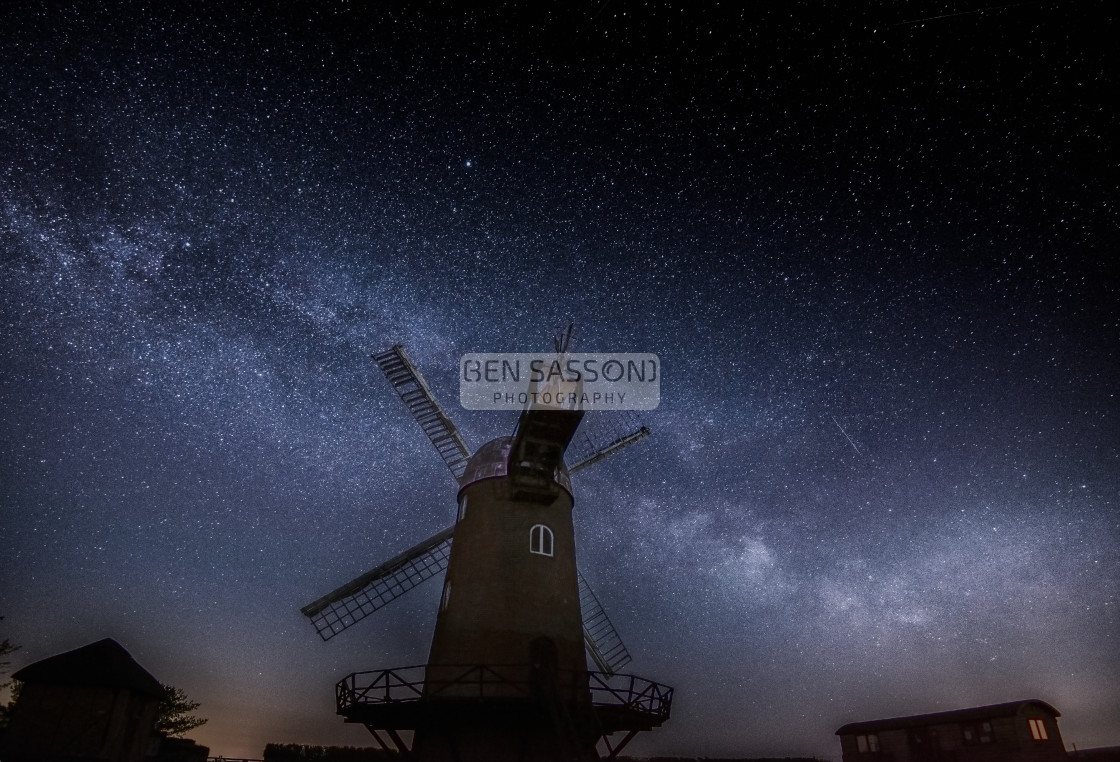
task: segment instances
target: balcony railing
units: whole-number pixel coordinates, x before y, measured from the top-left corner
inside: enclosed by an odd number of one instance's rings
[[[429,699],[477,699],[482,700],[532,698],[539,689],[539,681],[534,680],[532,667],[523,665],[433,665],[433,672],[441,677],[426,680],[426,669],[424,665],[350,674],[335,686],[338,714],[348,715],[357,708],[399,704]],[[574,672],[561,670],[550,683],[555,694],[577,701],[589,692],[593,707],[626,710],[642,715],[655,725],[669,718],[673,688],[631,675],[609,675],[599,672]]]
[[[627,708],[658,718],[659,722],[668,719],[671,708],[673,691],[671,687],[631,675],[620,674],[610,675],[599,672],[587,672],[593,706],[614,706]]]

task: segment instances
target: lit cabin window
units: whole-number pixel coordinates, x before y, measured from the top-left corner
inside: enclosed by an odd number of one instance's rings
[[[1043,741],[1048,740],[1048,736],[1044,720],[1040,719],[1029,719],[1028,721],[1032,737],[1034,740]]]
[[[877,734],[870,734],[868,735],[856,735],[858,753],[873,753],[879,751],[879,740]]]
[[[533,526],[530,531],[530,553],[553,557],[554,541],[553,532],[547,526],[538,524]]]

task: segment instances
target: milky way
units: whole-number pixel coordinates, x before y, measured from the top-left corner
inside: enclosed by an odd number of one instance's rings
[[[664,365],[660,408],[641,417],[654,436],[574,478],[579,561],[633,654],[632,671],[677,688],[672,721],[629,747],[636,754],[840,756],[834,730],[845,722],[1030,698],[1056,705],[1067,746],[1120,744],[1118,456],[1120,337],[1116,290],[1115,77],[1104,50],[1116,24],[1105,2],[867,5],[862,11],[599,2],[512,6],[381,3],[366,9],[335,0],[275,7],[123,10],[27,3],[0,11],[0,499],[0,634],[21,645],[14,667],[109,635],[161,680],[184,688],[211,721],[193,735],[218,755],[259,757],[266,742],[369,744],[368,734],[333,715],[333,683],[349,672],[424,662],[440,588],[428,584],[324,644],[298,608],[451,522],[455,485],[368,355],[403,342],[474,448],[512,429],[512,414],[458,409],[457,360],[463,353],[540,351],[572,320],[580,351],[656,352]]]

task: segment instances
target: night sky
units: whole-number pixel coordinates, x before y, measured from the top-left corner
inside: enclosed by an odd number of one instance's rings
[[[578,560],[635,658],[626,670],[677,688],[672,720],[631,744],[628,753],[705,756],[810,754],[839,760],[838,726],[855,721],[1038,697],[1056,706],[1067,748],[1120,744],[1120,320],[1114,264],[1118,252],[1115,9],[1107,2],[641,3],[631,1],[487,4],[322,1],[259,6],[8,2],[0,12],[0,633],[20,645],[13,667],[111,636],[160,680],[184,688],[210,722],[191,735],[219,755],[259,757],[266,742],[370,745],[369,733],[334,716],[333,683],[350,672],[424,663],[441,587],[432,581],[325,644],[298,608],[451,523],[455,483],[368,355],[402,342],[473,447],[512,431],[515,413],[461,410],[455,369],[464,352],[540,352],[572,320],[580,352],[655,352],[664,364],[660,408],[640,415],[653,436],[574,478]]]

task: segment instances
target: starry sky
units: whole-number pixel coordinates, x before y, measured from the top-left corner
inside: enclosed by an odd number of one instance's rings
[[[1106,2],[641,3],[630,0],[482,4],[327,0],[278,4],[5,3],[0,13],[0,622],[0,635],[22,645],[13,667],[105,637],[115,637],[159,680],[184,688],[211,721],[192,736],[222,755],[259,757],[266,742],[368,745],[368,732],[333,715],[333,683],[350,672],[424,662],[440,590],[430,582],[325,644],[298,608],[451,523],[455,488],[447,471],[368,356],[403,342],[473,448],[512,431],[514,413],[461,410],[455,368],[464,352],[539,352],[572,320],[580,352],[656,352],[664,366],[660,407],[641,416],[653,436],[574,478],[578,560],[635,658],[627,670],[677,688],[672,720],[631,744],[632,754],[841,756],[834,730],[846,722],[1034,698],[1054,704],[1067,746],[1120,745],[1120,437],[1117,227],[1115,12]]]

